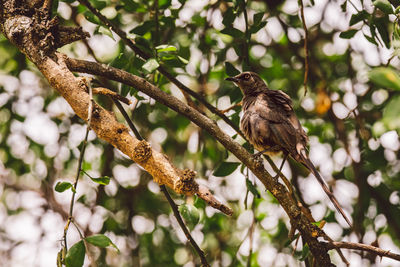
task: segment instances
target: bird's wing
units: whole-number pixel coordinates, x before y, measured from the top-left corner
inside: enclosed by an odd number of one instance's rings
[[[252,131],[259,133],[256,135],[263,137],[268,140],[269,143],[278,145],[283,149],[295,157],[296,153],[296,145],[299,139],[296,129],[291,122],[291,115],[295,116],[291,104],[290,98],[285,94],[278,91],[273,91],[278,93],[266,95],[268,94],[260,95],[251,107],[249,108],[253,115],[253,119],[252,123],[254,130]]]
[[[307,143],[307,137],[299,121],[296,116],[292,107],[292,102],[289,96],[281,91],[275,90],[268,90],[258,95],[253,101],[251,105],[248,106],[247,111],[248,116],[244,116],[243,125],[244,130],[248,129],[252,133],[253,142],[258,144],[267,143],[271,146],[276,145],[280,146],[283,150],[292,155],[296,160],[300,160],[299,153],[302,149],[306,149]]]
[[[280,122],[284,121],[290,124],[294,129],[296,137],[296,144],[301,143],[305,148],[308,142],[308,138],[297,117],[294,112],[292,105],[292,100],[287,94],[282,91],[278,90],[268,90],[263,98],[267,98],[269,103],[270,108],[280,114],[275,114],[270,117],[276,117],[279,115]]]
[[[277,90],[267,90],[265,93],[264,97],[266,97],[273,103],[269,103],[270,105],[273,104],[281,108],[281,110],[286,114],[284,115],[288,115],[293,112],[292,101],[290,97],[285,93],[283,91]]]

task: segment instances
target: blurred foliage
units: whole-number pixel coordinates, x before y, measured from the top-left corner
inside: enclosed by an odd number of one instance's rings
[[[396,246],[400,246],[399,173],[400,92],[399,61],[400,50],[399,1],[305,1],[305,13],[309,34],[309,67],[308,92],[304,97],[304,32],[296,1],[233,1],[109,0],[89,0],[107,18],[127,32],[130,39],[152,57],[146,61],[138,57],[88,9],[76,1],[57,1],[60,20],[65,26],[78,24],[91,33],[92,38],[86,42],[78,42],[59,49],[72,57],[91,58],[146,78],[163,90],[183,99],[180,91],[156,70],[163,66],[186,85],[222,110],[241,100],[240,89],[223,80],[244,70],[251,70],[260,74],[272,89],[284,90],[293,99],[295,110],[311,138],[311,149],[318,147],[321,169],[327,165],[334,179],[329,180],[341,202],[352,215],[355,228],[351,230],[341,223],[335,234],[341,240],[355,233],[359,240],[370,243],[383,240],[387,235]],[[39,246],[39,239],[59,251],[57,235],[61,239],[67,213],[80,145],[84,137],[83,122],[75,116],[32,65],[4,36],[0,36],[0,116],[1,234],[0,265],[9,266],[20,262],[12,251],[31,241]],[[191,168],[198,172],[198,179],[212,188],[217,197],[227,202],[234,210],[232,218],[220,214],[195,197],[174,196],[195,238],[213,266],[273,266],[278,257],[282,266],[303,266],[301,260],[310,265],[309,247],[288,238],[290,229],[288,219],[275,200],[215,139],[183,117],[132,88],[99,78],[101,83],[139,101],[131,115],[140,132],[157,149],[161,149],[179,168]],[[179,228],[169,206],[151,177],[108,144],[91,136],[83,168],[86,173],[79,182],[74,216],[86,239],[82,240],[75,234],[65,262],[68,266],[80,266],[85,258],[85,244],[92,253],[99,266],[196,266],[201,263]],[[287,172],[304,206],[327,206],[327,199],[310,200],[311,190],[302,185],[309,173],[292,161]],[[42,233],[53,232],[52,237],[44,235],[33,241],[16,237],[9,232],[12,222],[27,214],[32,217],[35,224],[26,227]],[[333,225],[338,219],[333,210],[328,209],[317,220]],[[97,101],[106,108],[114,110],[119,120],[124,120],[107,98],[97,97]],[[240,107],[235,107],[225,115],[239,124]],[[359,255],[351,254],[365,267],[381,260],[371,257],[361,260]],[[59,224],[50,226],[43,221],[50,214]],[[218,121],[219,125],[247,147],[243,140]],[[252,256],[248,258],[250,230],[253,234]],[[220,119],[201,107],[206,114],[216,120]],[[113,249],[108,246],[118,246],[120,254]],[[41,248],[31,253],[46,253]],[[296,242],[297,251],[292,251]]]

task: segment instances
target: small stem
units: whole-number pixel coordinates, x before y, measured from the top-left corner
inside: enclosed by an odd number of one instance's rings
[[[74,184],[73,185],[72,195],[70,203],[69,215],[66,226],[65,225],[64,232],[64,237],[63,235],[65,249],[67,250],[68,249],[67,244],[67,234],[69,227],[70,224],[73,220],[73,213],[74,203],[79,177],[82,170],[82,165],[85,151],[89,132],[90,130],[90,126],[92,114],[93,104],[93,97],[91,83],[90,81],[86,80],[86,84],[89,90],[89,96],[88,115],[86,131],[84,139],[82,145],[78,161],[78,166]]]
[[[128,125],[134,134],[137,139],[141,141],[143,139],[140,134],[136,127],[135,126],[132,121],[129,117],[129,116],[126,112],[122,106],[119,102],[118,100],[113,99],[114,102],[116,106],[119,110],[128,124]]]
[[[347,0],[347,2],[349,2],[357,12],[358,14],[360,11],[356,6],[351,0]]]
[[[208,263],[204,253],[200,248],[191,235],[184,222],[180,214],[177,206],[171,197],[165,186],[166,185],[160,185],[160,189],[164,194],[168,201],[173,211],[174,215],[178,222],[187,239],[188,239],[191,244],[196,251],[200,258],[203,266],[206,267],[210,266]]]
[[[158,0],[155,0],[154,2],[155,18],[155,44],[156,46],[159,45],[159,23],[158,10],[159,4]]]
[[[245,60],[246,68],[248,68],[250,67],[249,56],[249,47],[250,37],[251,35],[248,29],[248,17],[246,8],[246,4],[245,0],[242,0],[243,6],[242,5],[244,17],[245,23],[245,39],[246,37],[244,49],[245,51]]]
[[[327,247],[328,249],[341,248],[352,249],[356,250],[367,251],[373,253],[382,257],[386,257],[394,259],[398,261],[400,261],[400,254],[393,253],[388,250],[384,250],[378,247],[373,246],[360,243],[344,242],[330,242],[332,243],[327,243]]]
[[[79,228],[79,227],[73,219],[71,221],[75,227],[78,232],[79,235],[81,239],[84,239],[84,237],[82,233]]]
[[[304,46],[305,56],[305,65],[304,80],[303,85],[304,83],[304,90],[305,88],[304,97],[307,93],[307,86],[309,67],[309,60],[308,41],[308,32],[304,15],[304,7],[303,0],[299,0],[300,6],[301,17],[303,24],[303,28],[305,32]]]
[[[253,216],[252,223],[249,229],[249,255],[248,255],[246,267],[251,267],[251,258],[253,251],[253,236],[255,228],[256,221],[255,210],[255,200],[254,202],[255,196],[253,197],[252,208]]]

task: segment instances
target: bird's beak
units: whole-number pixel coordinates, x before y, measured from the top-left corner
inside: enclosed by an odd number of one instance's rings
[[[229,77],[224,80],[228,81],[236,82],[239,80],[235,77]]]

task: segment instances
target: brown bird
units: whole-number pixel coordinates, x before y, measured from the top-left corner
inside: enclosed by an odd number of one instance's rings
[[[350,220],[347,217],[333,194],[309,158],[307,151],[308,138],[293,110],[292,101],[288,95],[279,90],[270,90],[258,74],[251,72],[244,72],[236,76],[225,79],[234,82],[242,91],[244,95],[243,100],[243,115],[240,122],[241,129],[248,140],[261,154],[266,152],[271,153],[284,152],[284,157],[277,176],[278,176],[288,155],[305,166],[312,172],[335,207],[341,214],[349,225],[352,227]]]

